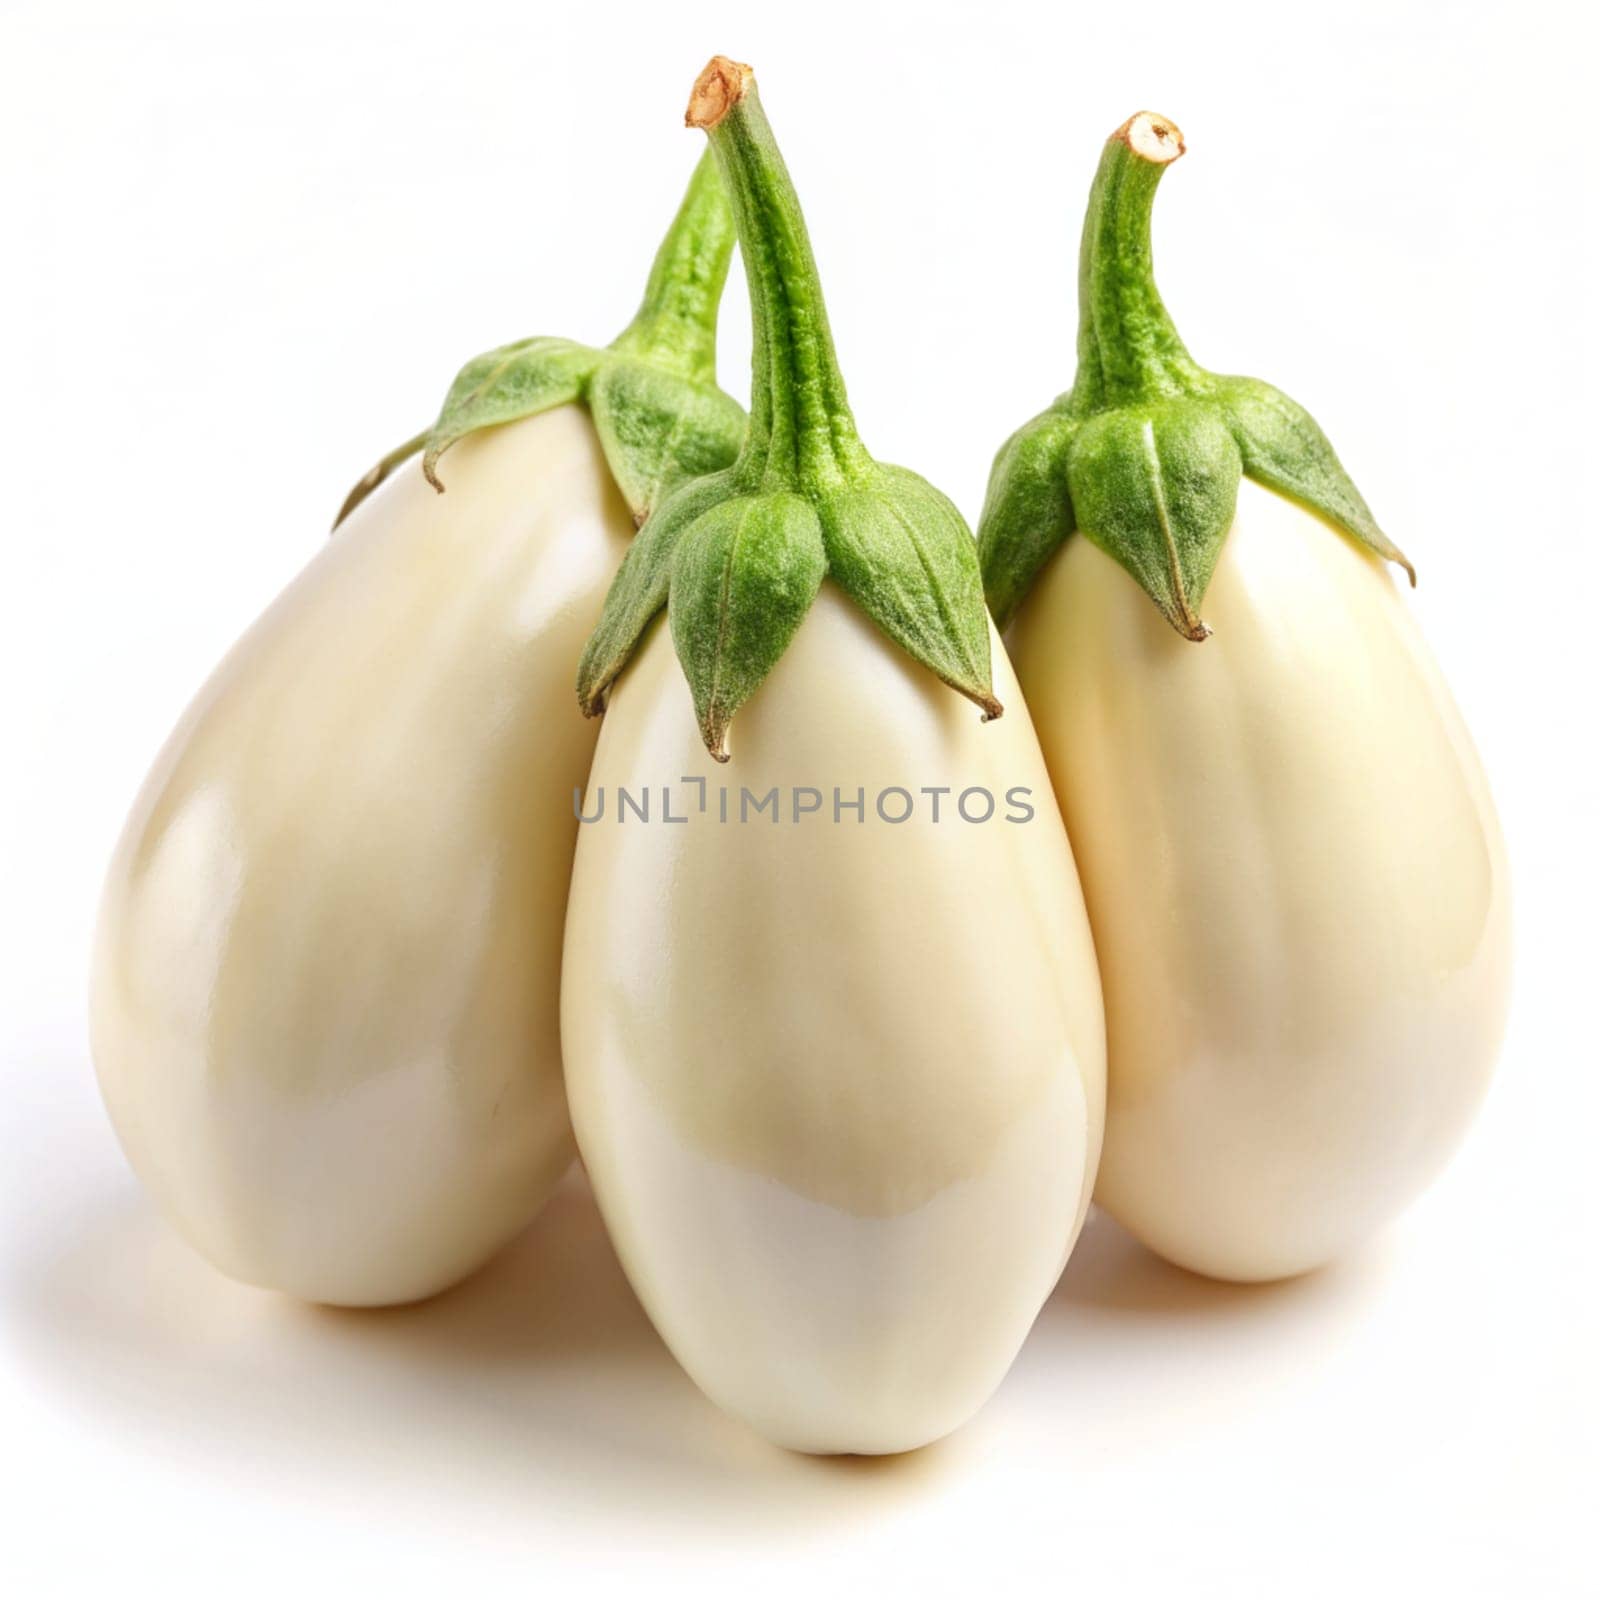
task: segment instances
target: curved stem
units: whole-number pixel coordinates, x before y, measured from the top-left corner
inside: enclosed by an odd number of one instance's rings
[[[715,383],[715,345],[718,310],[736,236],[728,200],[712,156],[708,151],[697,165],[681,205],[656,254],[640,308],[626,330],[612,344],[611,349],[649,359],[697,382]]]
[[[750,425],[738,467],[771,487],[839,484],[871,461],[856,431],[836,357],[816,265],[797,195],[758,98],[750,68],[717,56],[696,83],[685,121],[706,131],[733,208],[751,300],[753,336]]]
[[[1149,227],[1154,196],[1165,168],[1185,152],[1181,131],[1169,119],[1143,111],[1119,128],[1107,142],[1091,191],[1080,249],[1078,363],[1074,399],[1090,407],[1120,404],[1143,396],[1182,393],[1204,375],[1189,355],[1156,289]]]

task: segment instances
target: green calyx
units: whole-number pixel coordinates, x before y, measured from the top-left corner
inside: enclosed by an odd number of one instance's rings
[[[1382,531],[1314,418],[1285,394],[1260,380],[1211,374],[1190,357],[1156,290],[1151,260],[1150,217],[1156,188],[1167,166],[1184,153],[1182,135],[1170,120],[1145,111],[1128,120],[1108,141],[1091,191],[1080,252],[1078,368],[1073,388],[1007,440],[996,458],[978,531],[987,601],[999,627],[1009,623],[1043,565],[1073,531],[1080,531],[1132,574],[1179,633],[1198,642],[1210,633],[1198,612],[1233,518],[1241,475],[1306,506],[1341,531],[1416,577],[1410,563]]]
[[[639,525],[643,523],[672,483],[719,469],[734,459],[746,429],[743,409],[715,385],[715,323],[735,237],[732,215],[709,151],[697,166],[683,202],[656,256],[640,309],[624,333],[602,350],[554,337],[535,337],[510,344],[469,361],[454,380],[435,424],[384,457],[353,488],[336,518],[335,527],[402,463],[421,450],[424,475],[441,494],[440,457],[468,434],[576,402],[588,406],[613,476]]]
[[[647,627],[664,606],[707,750],[725,762],[732,719],[783,655],[827,576],[832,578],[891,640],[993,718],[1002,712],[992,690],[988,625],[974,540],[952,503],[913,472],[875,462],[857,435],[834,350],[814,259],[795,192],[746,66],[717,56],[696,83],[686,122],[707,132],[733,207],[753,307],[752,411],[744,444],[732,466],[670,490],[631,547],[581,661],[578,690],[585,714],[597,715]]]

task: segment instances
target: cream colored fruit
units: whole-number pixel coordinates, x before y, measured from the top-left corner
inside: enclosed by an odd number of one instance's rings
[[[1380,1226],[1441,1170],[1484,1095],[1502,1034],[1510,975],[1507,865],[1493,806],[1468,734],[1403,600],[1380,563],[1309,513],[1247,480],[1202,610],[1215,633],[1199,646],[1177,636],[1126,572],[1084,538],[1073,537],[1047,567],[1012,631],[1011,644],[1082,872],[1105,987],[1109,1056],[1109,1120],[1096,1200],[1163,1256],[1202,1273],[1243,1280],[1279,1278],[1318,1266]]]
[[[103,1094],[132,1165],[180,1231],[225,1273],[308,1299],[343,1304],[399,1303],[439,1291],[474,1269],[530,1220],[572,1155],[560,1070],[557,1012],[561,935],[576,827],[570,792],[586,775],[595,735],[573,706],[572,670],[633,529],[584,411],[569,407],[466,438],[445,459],[440,497],[412,463],[352,516],[226,658],[182,719],[141,792],[112,861],[98,928],[92,987],[92,1045]]]
[[[828,582],[795,639],[733,726],[731,765],[707,757],[667,628],[659,623],[612,694],[589,785],[589,813],[604,790],[606,819],[582,827],[569,914],[563,988],[564,1049],[575,1131],[602,1209],[628,1276],[668,1345],[709,1397],[778,1443],[809,1452],[899,1452],[934,1440],[967,1419],[999,1383],[1061,1270],[1087,1205],[1102,1132],[1104,1052],[1100,990],[1078,882],[1026,710],[996,639],[995,687],[1007,714],[985,727],[972,707],[887,642]],[[617,821],[617,786],[656,790],[651,822]],[[875,797],[893,785],[910,791],[918,810],[899,825],[878,818]],[[961,821],[957,797],[976,785],[996,796],[992,821]],[[776,787],[784,815],[739,821],[741,788],[760,799]],[[865,792],[866,822],[833,818],[833,790]],[[1032,821],[1005,822],[1011,788],[1031,790]],[[823,811],[793,819],[795,789],[820,790]],[[687,823],[659,820],[662,785]],[[919,788],[946,786],[938,821]],[[726,784],[731,820],[717,820]]]

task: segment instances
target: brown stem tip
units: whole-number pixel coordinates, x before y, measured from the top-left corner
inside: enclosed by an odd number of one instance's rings
[[[1142,111],[1127,120],[1111,137],[1124,143],[1136,155],[1156,165],[1168,164],[1184,154],[1186,148],[1181,130],[1170,119],[1149,111]]]
[[[750,66],[719,55],[712,58],[695,82],[685,116],[685,126],[709,131],[723,119],[731,108],[743,99],[753,81],[753,71]]]

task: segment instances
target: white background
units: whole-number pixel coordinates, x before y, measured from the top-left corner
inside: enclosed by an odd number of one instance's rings
[[[0,1572],[10,1594],[431,1592],[610,1593],[970,1592],[1244,1596],[1593,1594],[1597,1400],[1595,704],[1595,174],[1586,5],[1292,4],[726,4],[8,4],[0,53],[0,506],[6,556],[0,594],[0,1068],[4,1348],[0,1364]],[[781,1456],[712,1410],[677,1371],[629,1296],[583,1189],[569,1186],[521,1246],[464,1288],[421,1308],[367,1316],[306,1309],[220,1280],[161,1226],[137,1191],[99,1109],[83,1033],[86,950],[99,877],[122,814],[160,739],[225,646],[315,549],[349,480],[427,418],[465,357],[532,331],[604,341],[630,316],[650,254],[701,144],[680,120],[697,69],[714,50],[752,61],[805,202],[862,433],[878,455],[924,470],[974,517],[999,440],[1071,380],[1075,234],[1100,141],[1137,107],[1176,117],[1191,151],[1162,187],[1156,241],[1165,295],[1199,360],[1269,378],[1311,406],[1423,577],[1414,601],[1479,741],[1507,823],[1518,898],[1518,990],[1501,1074],[1476,1131],[1445,1179],[1371,1248],[1311,1279],[1258,1291],[1210,1285],[1162,1266],[1096,1218],[1000,1396],[963,1434],[912,1459],[851,1465]],[[726,306],[723,379],[743,397],[749,333],[736,269]]]

